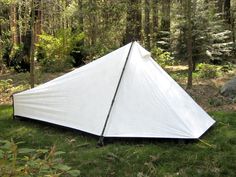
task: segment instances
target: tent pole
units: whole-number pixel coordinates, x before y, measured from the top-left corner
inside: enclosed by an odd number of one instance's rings
[[[122,78],[127,64],[131,50],[134,42],[132,42],[126,58],[126,60],[123,67],[118,83],[116,88],[115,93],[112,100],[109,110],[108,114],[107,115],[105,123],[101,134],[97,145],[99,146],[103,146],[104,144],[104,134],[107,123],[110,116],[111,111],[116,97],[121,81]]]

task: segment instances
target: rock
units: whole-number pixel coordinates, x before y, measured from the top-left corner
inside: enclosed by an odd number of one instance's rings
[[[233,99],[234,98],[236,98],[236,77],[232,77],[234,78],[224,84],[220,91],[220,93],[224,96],[229,97]]]

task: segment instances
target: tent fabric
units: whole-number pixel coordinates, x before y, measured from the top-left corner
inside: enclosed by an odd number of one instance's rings
[[[133,42],[132,49],[130,43],[84,66],[35,88],[20,93],[14,94],[14,112],[15,116],[20,116],[52,123],[84,131],[96,135],[100,136],[103,130],[109,109],[127,57],[130,47],[131,49],[127,64],[121,80],[107,124],[104,131],[104,137],[141,137],[164,138],[182,138],[195,139],[200,137],[207,129],[213,125],[215,121],[173,80],[152,58],[149,52],[142,47],[137,42]]]

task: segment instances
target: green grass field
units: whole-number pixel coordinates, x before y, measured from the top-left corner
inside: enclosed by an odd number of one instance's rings
[[[201,137],[201,141],[196,140],[187,143],[182,141],[165,141],[156,139],[154,140],[141,140],[137,141],[133,140],[113,140],[100,148],[96,147],[98,137],[82,134],[78,131],[36,121],[21,121],[12,119],[12,108],[8,105],[2,105],[0,108],[0,139],[8,140],[12,139],[16,142],[24,141],[19,146],[38,149],[43,148],[51,148],[54,144],[57,150],[67,152],[61,155],[65,163],[72,167],[81,171],[81,176],[95,177],[116,176],[138,177],[157,176],[169,176],[167,177],[180,176],[186,177],[193,176],[197,176],[201,177],[206,176],[213,177],[232,176],[236,176],[236,112],[216,112],[210,113],[217,122],[208,132]]]

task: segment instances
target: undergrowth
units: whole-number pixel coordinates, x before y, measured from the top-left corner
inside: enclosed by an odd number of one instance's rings
[[[0,166],[0,176],[18,177],[21,176],[27,177],[28,176],[58,176],[56,177],[63,176],[80,176],[80,170],[74,170],[70,167],[68,165],[64,165],[63,159],[59,155],[66,153],[62,151],[56,151],[56,147],[54,145],[49,149],[36,149],[20,147],[18,146],[22,146],[23,142],[14,142],[11,138],[11,140],[0,140],[0,157],[1,161]]]
[[[179,176],[224,176],[226,177],[235,176],[236,162],[236,112],[214,112],[210,114],[217,122],[201,137],[201,141],[182,141],[151,139],[105,139],[106,145],[100,148],[96,147],[98,137],[82,133],[78,131],[36,121],[14,120],[11,117],[12,111],[11,106],[5,105],[0,107],[0,139],[17,145],[18,152],[17,156],[16,169],[21,166],[24,170],[26,164],[33,158],[45,163],[46,167],[49,161],[46,160],[52,150],[54,155],[51,161],[54,167],[53,172],[48,174],[54,174],[62,173],[63,169],[56,169],[58,164],[66,164],[65,169],[79,169],[81,176],[98,177],[102,177],[106,176],[113,177],[125,176],[130,177]],[[14,166],[12,158],[8,158],[8,168]],[[54,154],[59,151],[65,152],[58,155]],[[22,153],[22,148],[25,149],[26,153]],[[62,176],[67,176],[64,171]],[[25,155],[29,158],[24,159]]]

